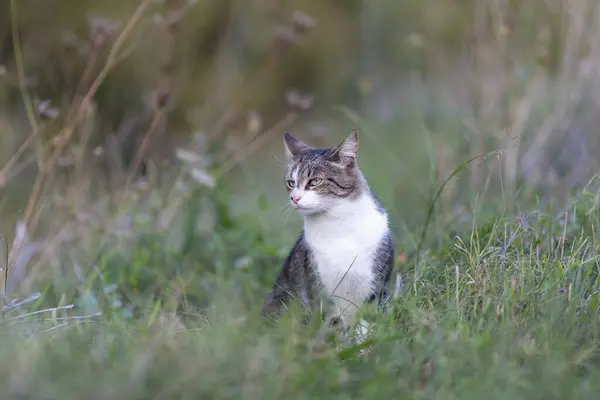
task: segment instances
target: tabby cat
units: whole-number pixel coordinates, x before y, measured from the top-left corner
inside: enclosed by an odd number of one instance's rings
[[[267,295],[262,312],[267,315],[277,315],[290,300],[298,300],[308,309],[315,309],[322,293],[331,299],[332,308],[328,318],[329,324],[347,329],[355,323],[353,316],[358,307],[365,302],[378,301],[381,306],[388,299],[390,278],[393,266],[394,250],[388,223],[388,214],[377,197],[372,192],[358,165],[358,133],[355,129],[339,146],[326,149],[312,148],[289,133],[285,133],[284,140],[287,162],[286,186],[290,204],[304,219],[303,229],[287,258],[271,292]]]

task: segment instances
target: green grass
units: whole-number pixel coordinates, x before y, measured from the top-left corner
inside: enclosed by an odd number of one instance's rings
[[[222,196],[209,195],[201,207],[183,206],[180,220],[165,231],[157,230],[152,206],[136,218],[130,239],[106,235],[94,245],[83,281],[73,284],[66,266],[60,280],[43,292],[38,302],[7,314],[1,324],[0,381],[4,398],[236,398],[259,399],[298,398],[395,398],[492,399],[569,399],[596,398],[600,390],[598,242],[594,239],[598,220],[598,193],[593,184],[573,198],[567,209],[552,213],[540,209],[513,215],[499,212],[491,222],[479,223],[476,212],[471,229],[455,233],[433,228],[419,258],[412,256],[398,268],[404,272],[405,285],[387,314],[377,315],[367,308],[366,316],[376,321],[366,353],[357,345],[329,343],[313,351],[315,326],[302,326],[293,310],[272,327],[258,316],[261,301],[285,255],[289,240],[273,231],[265,231],[256,215],[232,216]],[[17,318],[31,309],[70,304],[75,304],[69,315],[88,315],[100,311],[103,316],[72,320],[64,327],[64,310]],[[200,230],[185,221],[196,221],[210,204],[215,218],[212,232]],[[409,247],[406,238],[399,237],[398,250]]]

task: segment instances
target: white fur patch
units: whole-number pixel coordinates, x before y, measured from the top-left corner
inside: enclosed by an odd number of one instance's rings
[[[373,291],[375,283],[374,279],[373,264],[377,250],[384,236],[388,231],[388,219],[386,215],[379,212],[374,201],[370,196],[365,194],[356,200],[337,200],[334,205],[328,204],[327,213],[313,216],[309,215],[304,219],[305,238],[312,250],[317,270],[328,294],[334,303],[334,314],[340,316],[345,326],[352,324],[351,318],[355,312]]]
[[[290,200],[291,206],[297,210],[301,215],[306,216],[321,212],[331,206],[332,200],[324,196],[320,195],[315,191],[311,190],[306,190],[298,186],[298,172],[299,166],[292,172],[291,177],[296,184],[290,193],[290,197],[299,196],[301,197],[297,204]]]
[[[292,206],[302,215],[308,215],[317,212],[321,211],[323,207],[323,198],[317,193],[315,191],[299,189],[294,189],[289,195],[293,196],[297,195],[301,197],[297,205],[292,202]]]
[[[357,330],[356,335],[358,340],[361,342],[365,341],[367,339],[372,328],[372,324],[363,319],[361,319],[357,326]]]

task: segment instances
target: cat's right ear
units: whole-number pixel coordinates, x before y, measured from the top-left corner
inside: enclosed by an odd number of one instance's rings
[[[294,157],[311,149],[311,148],[299,139],[295,137],[287,131],[284,135],[284,143],[285,147],[286,155],[289,160],[293,159]]]

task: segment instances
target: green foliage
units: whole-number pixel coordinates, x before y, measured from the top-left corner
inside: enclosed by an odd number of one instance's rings
[[[283,243],[262,230],[256,216],[231,214],[219,195],[202,196],[198,191],[181,213],[184,220],[199,219],[210,203],[215,207],[216,222],[210,232],[203,232],[194,224],[173,225],[167,232],[154,232],[151,222],[137,228],[135,237],[112,244],[101,252],[84,286],[103,311],[102,319],[73,324],[47,333],[37,333],[26,341],[19,339],[15,325],[4,326],[5,345],[0,349],[0,380],[7,396],[18,394],[39,397],[80,398],[84,396],[143,398],[151,397],[212,398],[368,398],[390,396],[417,398],[523,398],[594,398],[600,388],[599,318],[600,284],[597,242],[591,240],[598,221],[583,217],[595,214],[596,197],[589,188],[573,199],[566,213],[547,214],[539,210],[514,216],[500,214],[490,223],[473,223],[473,230],[450,236],[442,230],[432,230],[436,245],[426,249],[405,279],[405,286],[386,313],[377,315],[372,308],[362,311],[375,325],[365,344],[332,343],[314,347],[314,327],[300,325],[287,314],[273,327],[256,314],[285,253],[277,250]],[[167,238],[181,228],[187,238],[176,251]],[[83,310],[90,298],[79,297],[75,309]],[[551,239],[556,232],[565,239]]]

